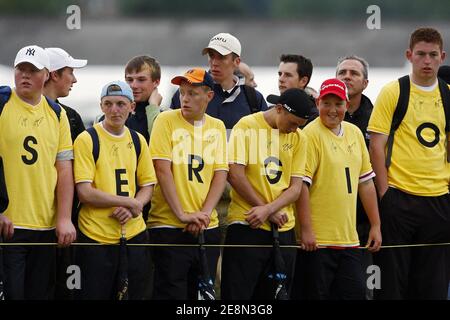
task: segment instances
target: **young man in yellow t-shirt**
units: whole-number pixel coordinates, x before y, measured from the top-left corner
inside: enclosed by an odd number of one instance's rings
[[[73,150],[66,112],[52,100],[47,100],[43,95],[44,82],[48,79],[49,59],[43,48],[31,44],[18,51],[14,65],[15,71],[15,88],[9,91],[10,95],[3,107],[0,118],[0,155],[3,160],[5,178],[9,199],[9,205],[5,212],[0,215],[0,230],[6,242],[55,242],[55,230],[59,245],[68,246],[76,239],[76,232],[71,220],[71,213],[73,190],[72,164]],[[53,299],[56,248],[49,246],[13,246],[4,248],[4,266],[6,299]]]
[[[147,243],[148,239],[145,223],[142,217],[142,208],[150,200],[156,179],[149,150],[144,137],[138,133],[132,131],[125,126],[125,122],[135,105],[132,90],[124,81],[115,81],[105,85],[102,90],[100,107],[105,115],[105,119],[93,127],[91,132],[99,139],[94,153],[95,140],[87,130],[76,139],[74,146],[75,160],[75,182],[79,198],[82,204],[79,214],[79,241],[87,243],[117,244],[124,233],[129,243]],[[81,289],[78,299],[114,299],[117,293],[116,282],[120,252],[118,246],[84,246],[76,249],[76,258],[81,270]],[[143,300],[144,292],[144,275],[148,270],[148,250],[144,247],[128,247],[129,299]],[[133,134],[139,139],[140,149],[135,145]],[[93,157],[97,152],[98,158]]]
[[[225,244],[230,245],[269,245],[273,243],[272,224],[278,225],[279,231],[279,241],[281,245],[295,245],[295,219],[292,204],[298,197],[301,189],[302,178],[305,174],[306,150],[306,138],[298,127],[305,124],[311,113],[314,104],[303,90],[296,88],[285,90],[280,96],[270,95],[267,100],[276,105],[269,110],[250,115],[241,119],[232,130],[229,142],[229,160],[230,168],[229,181],[232,187],[231,194],[231,201],[228,211],[228,224]],[[275,299],[275,288],[271,288],[269,274],[274,271],[271,267],[271,249],[238,247],[240,248],[224,248],[223,253],[221,290],[222,298],[228,300]],[[296,253],[296,249],[281,249],[286,268],[286,281],[287,293],[290,289]]]
[[[411,34],[409,47],[406,51],[406,57],[412,65],[412,72],[409,78],[410,91],[406,114],[395,133],[390,166],[386,168],[386,147],[393,117],[400,91],[398,81],[391,82],[382,89],[376,101],[368,128],[371,133],[370,149],[371,159],[377,176],[376,183],[382,216],[382,228],[384,243],[388,245],[397,245],[450,242],[450,197],[449,193],[450,167],[447,159],[450,135],[446,130],[446,119],[437,78],[438,69],[446,55],[441,34],[434,28],[419,28]],[[381,289],[376,291],[376,299],[443,299],[447,297],[448,280],[447,276],[450,269],[445,257],[447,248],[437,246],[418,248],[400,248],[383,250],[374,257],[381,270]]]
[[[205,114],[208,103],[213,97],[213,78],[203,69],[195,68],[187,71],[184,75],[173,78],[172,83],[179,86],[181,109],[161,113],[156,119],[150,141],[150,148],[158,180],[147,224],[149,229],[151,243],[170,244],[196,244],[199,232],[204,232],[206,244],[218,244],[220,240],[220,232],[218,226],[218,218],[215,207],[225,187],[228,168],[226,153],[226,130],[222,121]],[[169,300],[196,299],[199,270],[198,247],[177,247],[154,247],[153,256],[155,266],[153,298]],[[206,253],[212,280],[214,278],[219,252],[219,248],[207,248]]]
[[[338,79],[328,79],[322,83],[318,100],[319,117],[305,128],[304,132],[308,139],[308,156],[306,164],[306,172],[300,197],[296,204],[300,225],[302,248],[307,251],[301,262],[304,276],[302,299],[363,299],[365,295],[362,266],[360,244],[356,228],[356,207],[358,193],[371,225],[366,246],[372,252],[379,250],[381,243],[380,223],[375,188],[372,180],[374,176],[364,138],[359,128],[350,123],[343,121],[349,103],[346,85]]]

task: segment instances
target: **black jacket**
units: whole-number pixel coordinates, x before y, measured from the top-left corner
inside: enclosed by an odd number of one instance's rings
[[[69,122],[70,130],[71,134],[72,142],[74,142],[77,136],[82,133],[85,129],[85,127],[81,117],[75,110],[63,104],[57,100],[56,101],[66,112]]]
[[[373,108],[373,104],[367,96],[363,95],[362,94],[360,106],[351,116],[347,111],[344,120],[358,126],[361,131],[362,132],[366,142],[366,146],[369,147],[369,136],[367,132],[367,128],[368,124]]]

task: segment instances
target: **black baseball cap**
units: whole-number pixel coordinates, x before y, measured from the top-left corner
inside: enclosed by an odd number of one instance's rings
[[[292,88],[286,90],[279,96],[275,95],[271,95],[267,96],[267,101],[274,104],[280,104],[289,112],[298,117],[305,119],[309,119],[311,115],[312,111],[315,106],[313,99],[308,95],[305,91],[298,88]]]

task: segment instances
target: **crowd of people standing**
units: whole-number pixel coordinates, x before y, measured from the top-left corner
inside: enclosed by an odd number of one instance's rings
[[[447,299],[450,279],[450,109],[449,66],[442,66],[446,55],[441,34],[435,28],[414,29],[405,56],[412,66],[410,74],[384,85],[374,103],[362,93],[369,85],[369,62],[354,54],[337,59],[336,73],[325,79],[316,91],[308,86],[313,73],[313,62],[300,54],[280,54],[277,92],[264,98],[256,88],[255,76],[248,65],[241,62],[242,48],[239,39],[228,33],[215,34],[200,52],[207,58],[209,70],[193,67],[170,80],[178,88],[169,107],[161,106],[162,97],[158,90],[162,71],[158,60],[148,55],[133,57],[124,67],[124,80],[113,79],[99,90],[101,115],[93,126],[86,129],[77,111],[59,102],[77,81],[74,71],[87,65],[87,60],[73,58],[65,50],[28,45],[19,50],[14,61],[14,88],[0,86],[0,209],[0,235],[3,242],[15,245],[1,247],[4,294],[8,300],[41,299],[115,300],[121,259],[118,244],[122,237],[135,246],[127,247],[128,295],[130,299],[181,300],[198,299],[199,275],[208,268],[212,282],[219,281],[222,300],[274,299],[279,296],[276,289],[279,284],[285,291],[284,298],[307,300],[350,299]],[[65,268],[72,263],[81,268],[81,288],[67,289]],[[226,188],[231,191],[223,235],[216,208]],[[375,264],[381,272],[380,286],[368,287],[366,269]],[[274,243],[279,244],[283,270],[274,272],[274,251],[266,247]],[[205,257],[198,250],[199,241],[207,247]],[[55,242],[60,247],[35,245]]]

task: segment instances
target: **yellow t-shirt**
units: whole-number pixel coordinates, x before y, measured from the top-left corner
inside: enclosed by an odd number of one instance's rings
[[[92,150],[93,146],[91,137],[86,130],[75,139],[74,148],[75,159],[74,163],[75,183],[92,182],[94,188],[110,194],[135,197],[136,189],[136,177],[138,186],[148,186],[156,183],[156,178],[149,150],[144,137],[138,133],[142,150],[137,163],[136,154],[131,135],[128,129],[122,136],[113,136],[103,128],[102,123],[93,125],[99,137],[100,152],[96,164],[93,159]],[[88,237],[98,242],[110,244],[117,243],[121,236],[121,226],[117,219],[109,217],[115,208],[99,208],[83,204],[79,214],[79,228]],[[130,239],[145,230],[145,223],[141,215],[126,222],[126,238]]]
[[[411,83],[409,104],[404,118],[395,134],[390,167],[388,171],[388,181],[389,185],[410,194],[421,196],[438,196],[448,193],[450,174],[449,167],[447,163],[445,124],[445,115],[438,86],[433,90],[429,92],[423,90]],[[389,135],[392,119],[399,95],[399,84],[397,80],[386,85],[381,91],[376,101],[368,126],[368,131]]]
[[[356,227],[356,207],[358,188],[358,184],[371,179],[375,176],[370,163],[369,156],[362,133],[359,128],[350,123],[343,121],[341,125],[341,135],[337,136],[329,129],[322,124],[318,117],[303,130],[308,139],[308,153],[306,165],[306,175],[304,180],[310,184],[310,202],[312,223],[318,245],[333,246],[358,246],[359,242]]]
[[[57,160],[72,160],[73,152],[68,119],[65,111],[61,108],[60,120],[42,95],[39,105],[33,106],[21,100],[13,90],[10,99],[5,105],[0,118],[0,155],[3,159],[6,183],[9,197],[9,205],[4,215],[10,219],[16,228],[39,230],[55,229],[57,208],[56,197],[57,173],[55,165]]]
[[[171,161],[173,176],[178,198],[185,212],[190,213],[197,212],[202,208],[208,194],[215,171],[222,170],[228,171],[226,148],[226,131],[223,122],[205,114],[204,123],[200,126],[193,126],[182,117],[181,109],[160,113],[154,123],[150,143],[150,148],[153,160],[160,159]],[[147,224],[148,228],[165,226],[183,228],[187,225],[182,223],[171,210],[161,191],[159,184],[157,184],[152,199],[152,204]],[[209,227],[218,227],[217,210],[213,210]]]
[[[234,127],[231,133],[229,141],[229,162],[245,165],[246,176],[255,191],[264,198],[267,203],[272,202],[279,197],[282,192],[290,186],[291,177],[297,177],[302,178],[305,174],[306,150],[306,138],[299,128],[295,133],[284,134],[275,129],[271,128],[264,118],[263,111],[242,118]],[[253,207],[232,188],[231,193],[231,201],[228,211],[228,223],[238,222],[243,223],[246,217],[245,213]],[[280,210],[287,212],[289,220],[279,231],[284,231],[292,229],[296,223],[292,204]],[[269,220],[260,227],[265,230],[271,230]]]

